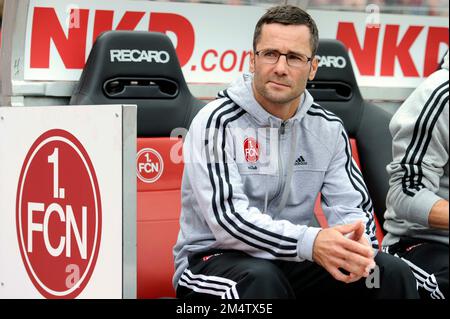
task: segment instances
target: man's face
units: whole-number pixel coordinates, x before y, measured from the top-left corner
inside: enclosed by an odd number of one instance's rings
[[[251,56],[250,71],[255,74],[253,83],[256,99],[263,104],[287,104],[299,98],[306,88],[307,81],[313,79],[317,70],[318,63],[316,59],[299,66],[294,67],[287,64],[286,56],[280,56],[278,62],[274,64],[264,63],[261,56],[252,51]],[[310,32],[308,27],[303,25],[285,25],[275,23],[263,25],[260,38],[256,45],[256,52],[269,49],[277,51],[284,54],[289,53],[311,57],[312,51],[310,44]]]

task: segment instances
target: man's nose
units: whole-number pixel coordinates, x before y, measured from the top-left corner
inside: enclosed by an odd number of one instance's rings
[[[286,74],[287,72],[288,67],[289,67],[287,63],[287,57],[283,55],[281,56],[280,56],[274,68],[275,73],[279,74],[280,75]]]

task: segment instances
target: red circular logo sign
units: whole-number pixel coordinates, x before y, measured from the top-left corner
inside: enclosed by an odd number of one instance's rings
[[[259,157],[259,145],[257,141],[252,137],[249,137],[245,139],[244,144],[244,153],[246,161],[250,163],[255,163],[258,161]]]
[[[162,156],[155,150],[151,148],[144,148],[138,152],[137,157],[137,175],[139,179],[146,183],[153,183],[157,181],[161,176],[163,172],[164,168],[164,164]]]
[[[21,170],[16,199],[16,228],[21,255],[28,274],[37,290],[46,298],[73,298],[80,294],[88,283],[96,264],[101,239],[102,219],[100,194],[96,175],[88,154],[80,142],[71,134],[65,130],[54,129],[44,133],[34,142],[27,154]]]

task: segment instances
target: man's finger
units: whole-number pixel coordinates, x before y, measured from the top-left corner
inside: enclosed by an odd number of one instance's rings
[[[361,238],[364,233],[365,229],[364,224],[362,222],[358,222],[358,224],[359,224],[355,230],[350,236],[349,238],[355,241],[357,241]]]
[[[358,221],[357,223],[347,224],[335,226],[333,228],[339,232],[344,235],[348,234],[356,230],[357,226],[358,228]]]
[[[332,267],[326,270],[337,280],[346,283],[348,283],[352,278],[348,275],[343,274],[339,269],[335,267]]]
[[[348,283],[352,283],[357,281],[361,279],[363,277],[359,276],[358,276],[352,273],[351,272],[348,279]]]
[[[367,270],[371,265],[372,267],[372,261],[368,259],[363,261],[355,262],[354,259],[359,258],[364,259],[358,255],[354,255],[353,258],[352,258],[344,259],[341,262],[340,267],[347,271],[347,272],[352,273],[360,277],[366,277],[370,274]],[[359,262],[363,262],[362,264]]]
[[[366,258],[348,251],[341,249],[336,250],[336,255],[328,257],[328,266],[340,268],[345,271],[349,273],[353,273],[361,277],[367,277],[369,273],[368,270],[375,265],[374,261],[370,258]]]
[[[347,250],[365,257],[372,258],[373,256],[373,249],[356,241],[344,237],[343,236],[341,245]]]

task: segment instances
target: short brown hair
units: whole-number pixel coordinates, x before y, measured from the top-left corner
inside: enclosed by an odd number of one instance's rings
[[[262,28],[264,24],[279,23],[285,25],[304,25],[308,27],[310,31],[310,44],[312,51],[312,57],[316,54],[319,42],[319,37],[318,30],[316,24],[310,15],[305,11],[298,7],[290,5],[280,5],[268,9],[268,10],[259,20],[256,25],[254,33],[253,42],[253,48],[256,52],[256,45],[261,35]]]

